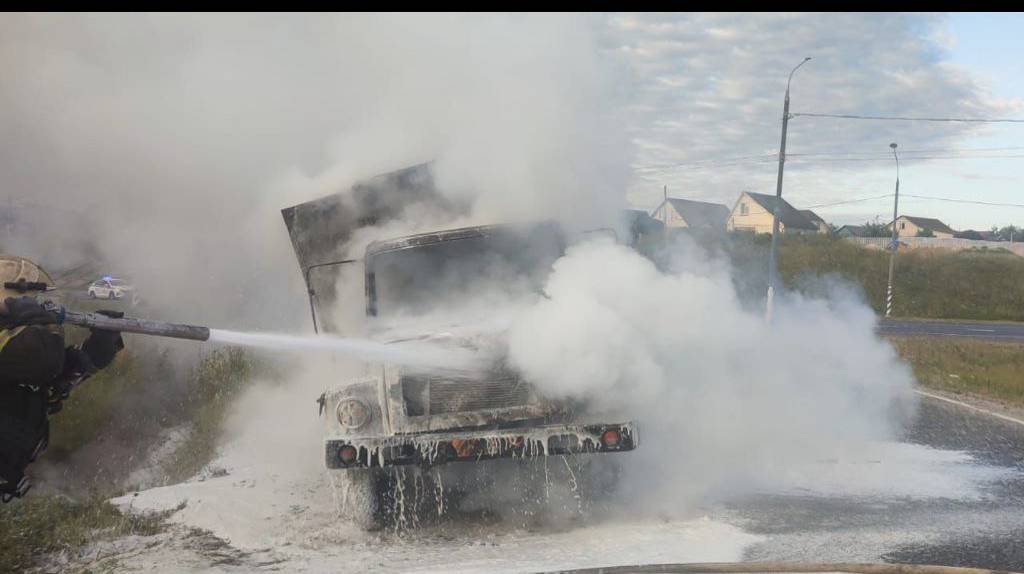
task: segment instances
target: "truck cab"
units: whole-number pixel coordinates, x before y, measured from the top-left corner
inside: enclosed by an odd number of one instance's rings
[[[342,488],[343,512],[366,529],[379,529],[387,515],[411,507],[400,500],[402,491],[431,492],[421,482],[444,471],[450,475],[520,464],[546,464],[552,457],[564,457],[556,467],[615,467],[616,456],[639,447],[637,425],[621,414],[594,412],[585,397],[571,401],[548,398],[504,360],[502,330],[493,321],[508,301],[540,297],[553,264],[571,244],[593,233],[617,235],[608,228],[569,234],[556,222],[471,226],[381,239],[357,249],[354,244],[368,227],[383,228],[422,206],[452,214],[452,221],[467,214],[468,207],[454,202],[436,191],[428,163],[373,177],[347,190],[281,210],[308,289],[314,331],[352,334],[338,316],[363,317],[368,336],[382,342],[442,341],[489,358],[488,362],[474,368],[424,368],[385,362],[367,362],[362,376],[338,382],[319,398],[325,465]],[[654,231],[625,212],[626,242],[635,246]],[[614,482],[615,471],[610,480],[593,479],[594,491],[605,491],[605,482]],[[362,301],[353,300],[353,290],[362,278]],[[453,489],[446,486],[436,491],[439,498],[450,498]],[[411,472],[417,477],[413,485],[401,487]],[[435,506],[442,512],[448,504],[440,500]],[[350,313],[354,305],[362,306],[358,314]],[[611,464],[590,464],[596,458]]]
[[[475,371],[415,368],[386,363],[370,366],[366,377],[326,393],[322,401],[325,417],[325,464],[334,470],[414,464],[424,466],[506,457],[620,453],[634,449],[639,442],[634,422],[594,417],[584,403],[550,400],[501,359],[500,350],[489,366]],[[477,226],[415,235],[369,244],[363,260],[367,315],[379,333],[392,333],[396,322],[410,321],[421,326],[423,317],[438,314],[459,319],[457,307],[478,294],[500,292],[502,296],[537,296],[553,262],[563,254],[568,240],[557,224]],[[500,345],[500,333],[481,331],[449,321],[440,332],[403,333],[406,339],[438,339],[475,350],[482,346]]]

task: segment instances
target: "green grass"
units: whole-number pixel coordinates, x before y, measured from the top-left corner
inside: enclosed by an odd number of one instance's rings
[[[866,300],[877,311],[883,311],[888,269],[888,254],[879,250],[871,250],[851,242],[836,240],[821,236],[785,237],[781,242],[779,256],[779,275],[787,286],[802,286],[814,279],[829,276],[840,277],[852,282],[860,288]],[[901,258],[901,266],[905,263]],[[898,288],[903,286],[897,282]]]
[[[86,381],[72,392],[60,412],[51,417],[51,430],[50,445],[45,455],[49,459],[58,461],[64,459],[97,436],[108,426],[125,399],[131,392],[144,383],[141,364],[145,359],[129,350],[119,354],[112,364]]]
[[[60,551],[76,551],[90,542],[112,539],[128,535],[152,535],[160,532],[168,513],[142,516],[123,514],[102,496],[95,495],[76,501],[60,496],[30,496],[0,507],[0,572],[19,572],[34,566],[38,557]]]
[[[906,317],[1024,321],[1024,259],[1004,250],[953,251],[933,249],[915,249],[902,251],[897,255],[894,288],[893,315]],[[889,260],[888,252],[863,248],[849,242],[821,237],[808,237],[787,241],[781,253],[780,274],[791,282],[799,275],[832,273],[850,280],[861,287],[869,304],[879,313],[883,312]]]
[[[1024,258],[1005,252],[964,251],[951,253],[935,250],[919,250],[898,257],[895,288],[898,299],[894,308],[899,315],[922,317],[1023,321],[1024,315]]]
[[[184,444],[180,446],[163,466],[171,483],[189,478],[197,473],[214,457],[225,417],[232,402],[247,388],[256,372],[266,372],[267,366],[239,348],[224,348],[206,355],[195,369],[190,380],[185,408],[187,420],[191,421],[191,432]]]
[[[223,348],[204,354],[182,383],[174,384],[175,372],[167,355],[152,346],[130,344],[111,365],[73,391],[61,412],[51,418],[51,445],[42,457],[50,464],[67,467],[75,453],[99,437],[123,436],[123,442],[136,447],[158,436],[163,429],[188,421],[193,429],[189,437],[162,465],[168,483],[190,478],[213,458],[224,420],[231,403],[249,384],[254,374],[269,372],[265,365],[238,348]],[[122,514],[106,500],[124,492],[116,473],[110,469],[125,465],[122,459],[131,456],[131,451],[103,450],[87,462],[96,474],[96,482],[76,483],[80,476],[70,479],[74,484],[62,485],[71,492],[88,492],[74,497],[47,494],[33,489],[26,497],[0,507],[0,572],[24,570],[43,555],[62,550],[74,551],[91,541],[133,534],[146,535],[158,532],[165,516],[142,517]]]
[[[933,249],[904,249],[897,254],[893,316],[906,317],[982,320],[1024,321],[1024,259],[1002,249],[984,249],[957,251]],[[867,248],[851,242],[819,235],[781,237],[779,244],[779,271],[781,280],[787,287],[806,292],[819,288],[822,278],[835,277],[848,281],[860,290],[866,302],[877,312],[883,313],[888,273],[889,255],[887,251]],[[736,270],[734,281],[741,296],[754,303],[764,300],[770,237],[735,233],[697,238],[704,246],[727,255]]]
[[[925,387],[961,394],[974,395],[1007,402],[1019,406],[1024,406],[1024,345],[1013,343],[994,342],[949,338],[909,338],[895,337],[890,339],[900,356],[910,363],[919,384]]]
[[[157,437],[165,429],[188,421],[192,430],[186,442],[162,465],[169,481],[174,482],[189,478],[213,457],[222,422],[231,403],[248,385],[256,369],[266,373],[267,369],[240,348],[223,348],[204,354],[189,372],[184,382],[175,382],[176,373],[167,354],[152,347],[134,348],[130,343],[108,368],[101,371],[74,390],[61,411],[51,418],[51,443],[44,456],[51,462],[60,463],[72,456],[76,451],[101,435],[115,435],[123,437],[125,443],[143,442]],[[113,466],[113,460],[100,460],[96,465],[106,467]]]

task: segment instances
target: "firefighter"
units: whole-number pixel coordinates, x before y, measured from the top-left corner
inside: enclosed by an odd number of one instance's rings
[[[124,345],[119,332],[93,329],[81,347],[65,346],[63,327],[55,314],[44,309],[36,293],[54,288],[54,283],[47,273],[28,259],[16,256],[0,255],[0,337],[0,500],[7,502],[26,493],[31,484],[24,475],[25,469],[49,444],[49,415],[57,413],[73,387],[110,363]],[[103,312],[109,316],[120,316],[112,312]]]

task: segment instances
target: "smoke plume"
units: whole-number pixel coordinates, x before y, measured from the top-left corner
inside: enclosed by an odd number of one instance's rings
[[[874,332],[875,318],[871,310],[845,290],[833,289],[826,298],[809,299],[793,293],[785,297],[771,326],[762,315],[745,309],[737,297],[727,263],[712,259],[689,239],[681,237],[672,248],[667,271],[630,249],[602,239],[573,246],[554,266],[542,299],[516,319],[509,332],[509,358],[550,397],[590,398],[600,410],[630,415],[641,424],[641,444],[629,476],[654,495],[641,497],[641,501],[684,501],[716,489],[745,489],[774,484],[797,462],[847,456],[869,441],[892,439],[913,412],[912,372]]]
[[[304,290],[279,213],[282,207],[347,189],[359,179],[432,159],[441,189],[471,202],[474,222],[555,216],[589,225],[606,221],[611,211],[623,206],[630,147],[608,88],[616,81],[594,39],[591,19],[559,15],[146,15],[19,14],[0,20],[0,61],[7,79],[0,91],[0,122],[6,133],[0,158],[7,198],[23,221],[4,246],[60,267],[83,259],[102,260],[103,272],[130,275],[161,317],[228,328],[308,329]]]
[[[622,85],[628,83],[614,48],[600,45],[590,17],[537,15],[8,15],[0,20],[0,62],[6,74],[0,93],[0,124],[6,129],[0,161],[7,193],[20,208],[40,215],[6,247],[39,258],[101,258],[108,272],[131,275],[159,317],[229,329],[309,330],[306,293],[280,214],[280,208],[346,189],[368,176],[431,160],[439,190],[470,207],[461,217],[410,210],[394,221],[362,230],[345,249],[356,258],[371,240],[471,224],[555,218],[569,231],[618,226],[634,150],[623,121]],[[911,373],[874,334],[870,309],[841,294],[825,299],[786,298],[772,327],[739,304],[727,265],[683,243],[665,271],[621,245],[595,239],[575,246],[554,265],[542,297],[511,297],[494,287],[450,307],[449,322],[495,316],[507,331],[510,360],[550,396],[591,399],[601,409],[634,417],[642,423],[642,449],[627,458],[636,484],[700,493],[715,485],[769,477],[795,458],[828,453],[843,445],[889,436],[901,419]],[[298,441],[314,461],[320,455],[310,400],[323,388],[345,383],[341,373],[317,361],[293,391],[259,389],[244,400],[230,428],[240,443],[260,445],[260,458],[286,460]],[[341,273],[338,322],[351,327],[362,321],[364,291],[359,268]],[[304,431],[267,443],[257,439],[278,427]]]

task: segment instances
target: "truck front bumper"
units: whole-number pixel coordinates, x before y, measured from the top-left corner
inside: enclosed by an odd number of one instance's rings
[[[434,466],[451,462],[462,462],[501,458],[523,458],[556,455],[569,455],[591,453],[615,453],[633,450],[639,445],[635,422],[568,425],[559,424],[496,430],[474,430],[424,433],[378,438],[346,439],[326,439],[326,466],[333,469],[362,468],[374,466],[418,465]]]

